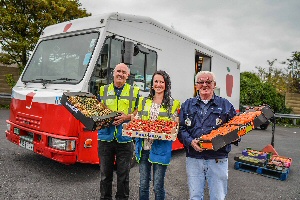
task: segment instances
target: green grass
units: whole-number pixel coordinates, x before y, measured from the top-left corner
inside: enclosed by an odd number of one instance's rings
[[[0,105],[0,109],[9,109],[11,107],[8,105]]]

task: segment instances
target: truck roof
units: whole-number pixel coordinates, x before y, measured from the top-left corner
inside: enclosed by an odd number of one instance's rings
[[[178,37],[187,41],[193,44],[200,46],[205,49],[211,52],[218,54],[223,57],[225,57],[230,60],[240,65],[240,62],[212,48],[198,41],[167,26],[149,17],[141,16],[137,15],[127,14],[115,12],[108,13],[81,18],[76,19],[60,23],[46,27],[43,32],[40,38],[45,38],[65,33],[69,33],[79,31],[83,31],[97,29],[103,27],[105,27],[109,20],[115,20],[125,22],[129,22],[146,23],[154,26],[164,30],[171,34],[178,36]]]

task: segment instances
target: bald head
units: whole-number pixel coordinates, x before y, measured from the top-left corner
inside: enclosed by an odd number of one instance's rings
[[[126,64],[122,63],[121,63],[117,65],[116,66],[114,70],[113,77],[114,75],[114,85],[117,87],[122,87],[126,82],[126,81],[128,78],[130,74],[130,70],[128,66]]]

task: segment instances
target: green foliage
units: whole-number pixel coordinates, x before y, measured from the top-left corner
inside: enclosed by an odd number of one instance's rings
[[[275,63],[276,65],[277,59],[276,59],[272,61],[267,60],[268,64],[269,62],[269,66],[267,69],[260,67],[256,67],[257,70],[258,68],[258,76],[259,76],[261,81],[266,82],[267,82],[276,88],[277,92],[284,94],[288,91],[288,76],[287,69],[284,69],[274,66]]]
[[[4,109],[3,110],[5,109],[6,110],[10,108],[10,106],[8,105],[1,105],[0,103],[0,109]]]
[[[32,52],[44,28],[50,25],[74,19],[89,16],[90,14],[84,9],[79,8],[81,5],[78,0],[33,0],[35,1],[27,0],[1,0],[0,3],[0,43],[2,50],[0,53],[0,63],[6,64],[8,65],[16,63],[20,69],[22,71],[28,60],[31,52]]]
[[[280,94],[272,84],[268,82],[265,82],[261,81],[258,75],[254,73],[248,72],[242,72],[240,78],[241,76],[240,85],[240,104],[242,105],[257,106],[265,104],[269,105],[274,111],[274,112],[281,113],[289,113],[290,109],[286,108],[285,103],[285,99],[284,95]]]
[[[287,61],[282,63],[289,65],[288,66],[288,72],[289,84],[288,91],[292,93],[300,93],[300,52],[296,51],[294,52],[292,52],[292,54],[291,58],[287,59]]]
[[[6,74],[5,77],[6,77],[6,81],[10,87],[12,89],[16,83],[14,79],[12,74]]]

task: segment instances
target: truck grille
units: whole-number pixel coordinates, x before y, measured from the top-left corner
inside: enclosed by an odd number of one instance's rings
[[[37,116],[30,115],[23,113],[18,113],[16,117],[16,122],[21,125],[29,128],[38,129],[40,128],[41,121],[41,117]]]

